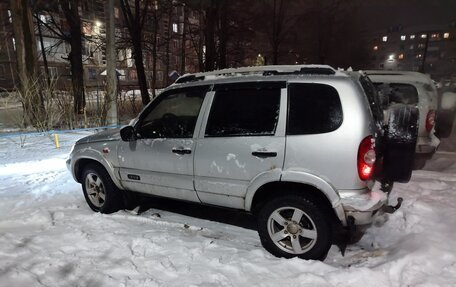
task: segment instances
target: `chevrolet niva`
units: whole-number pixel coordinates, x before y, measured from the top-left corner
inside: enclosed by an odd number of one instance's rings
[[[337,71],[328,66],[316,65],[251,67],[183,75],[149,104],[128,126],[103,132],[80,139],[72,149],[67,164],[75,180],[81,184],[86,201],[93,211],[111,213],[123,208],[135,207],[136,194],[144,194],[236,209],[249,212],[256,215],[260,240],[266,250],[278,257],[324,260],[333,241],[335,227],[348,230],[354,240],[359,240],[376,215],[385,212],[393,213],[400,205],[400,199],[396,206],[387,205],[393,182],[406,182],[410,179],[417,136],[418,112],[416,108],[399,104],[385,121],[375,87],[364,73]],[[382,190],[372,190],[375,181],[381,182]]]

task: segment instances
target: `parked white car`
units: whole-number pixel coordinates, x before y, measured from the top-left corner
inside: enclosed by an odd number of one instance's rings
[[[436,115],[438,104],[438,95],[437,90],[433,82],[429,76],[418,72],[373,70],[365,72],[379,91],[382,98],[387,100],[383,104],[387,115],[394,105],[404,104],[418,107],[419,113],[419,124],[414,169],[421,169],[425,164],[428,159],[430,159],[440,144],[440,140],[435,135],[435,129]]]

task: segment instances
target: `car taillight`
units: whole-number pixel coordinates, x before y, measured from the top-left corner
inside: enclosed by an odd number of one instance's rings
[[[435,120],[436,114],[434,110],[430,110],[427,115],[426,120],[426,129],[429,133],[431,131],[435,124]]]
[[[358,173],[361,180],[369,180],[372,175],[374,171],[374,166],[376,159],[375,145],[372,136],[368,136],[362,140],[359,147],[357,161]]]

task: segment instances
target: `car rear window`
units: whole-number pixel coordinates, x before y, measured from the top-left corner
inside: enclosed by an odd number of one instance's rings
[[[287,131],[287,135],[317,134],[330,132],[336,130],[342,124],[343,116],[341,104],[338,92],[331,86],[323,84],[305,83],[293,83],[288,85],[289,103],[289,109]]]
[[[418,104],[418,92],[415,86],[410,84],[398,83],[374,83],[379,92],[383,93],[384,95],[388,96],[390,103],[411,104]]]

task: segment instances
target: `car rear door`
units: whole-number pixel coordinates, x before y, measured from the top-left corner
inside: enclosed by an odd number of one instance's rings
[[[256,82],[254,83],[243,83],[215,85],[210,96],[211,107],[207,111],[198,140],[195,155],[195,187],[200,200],[205,203],[236,208],[244,208],[244,200],[248,188],[254,179],[261,175],[282,169],[284,158],[286,107],[286,82]],[[280,180],[280,172],[276,173],[276,180]]]

